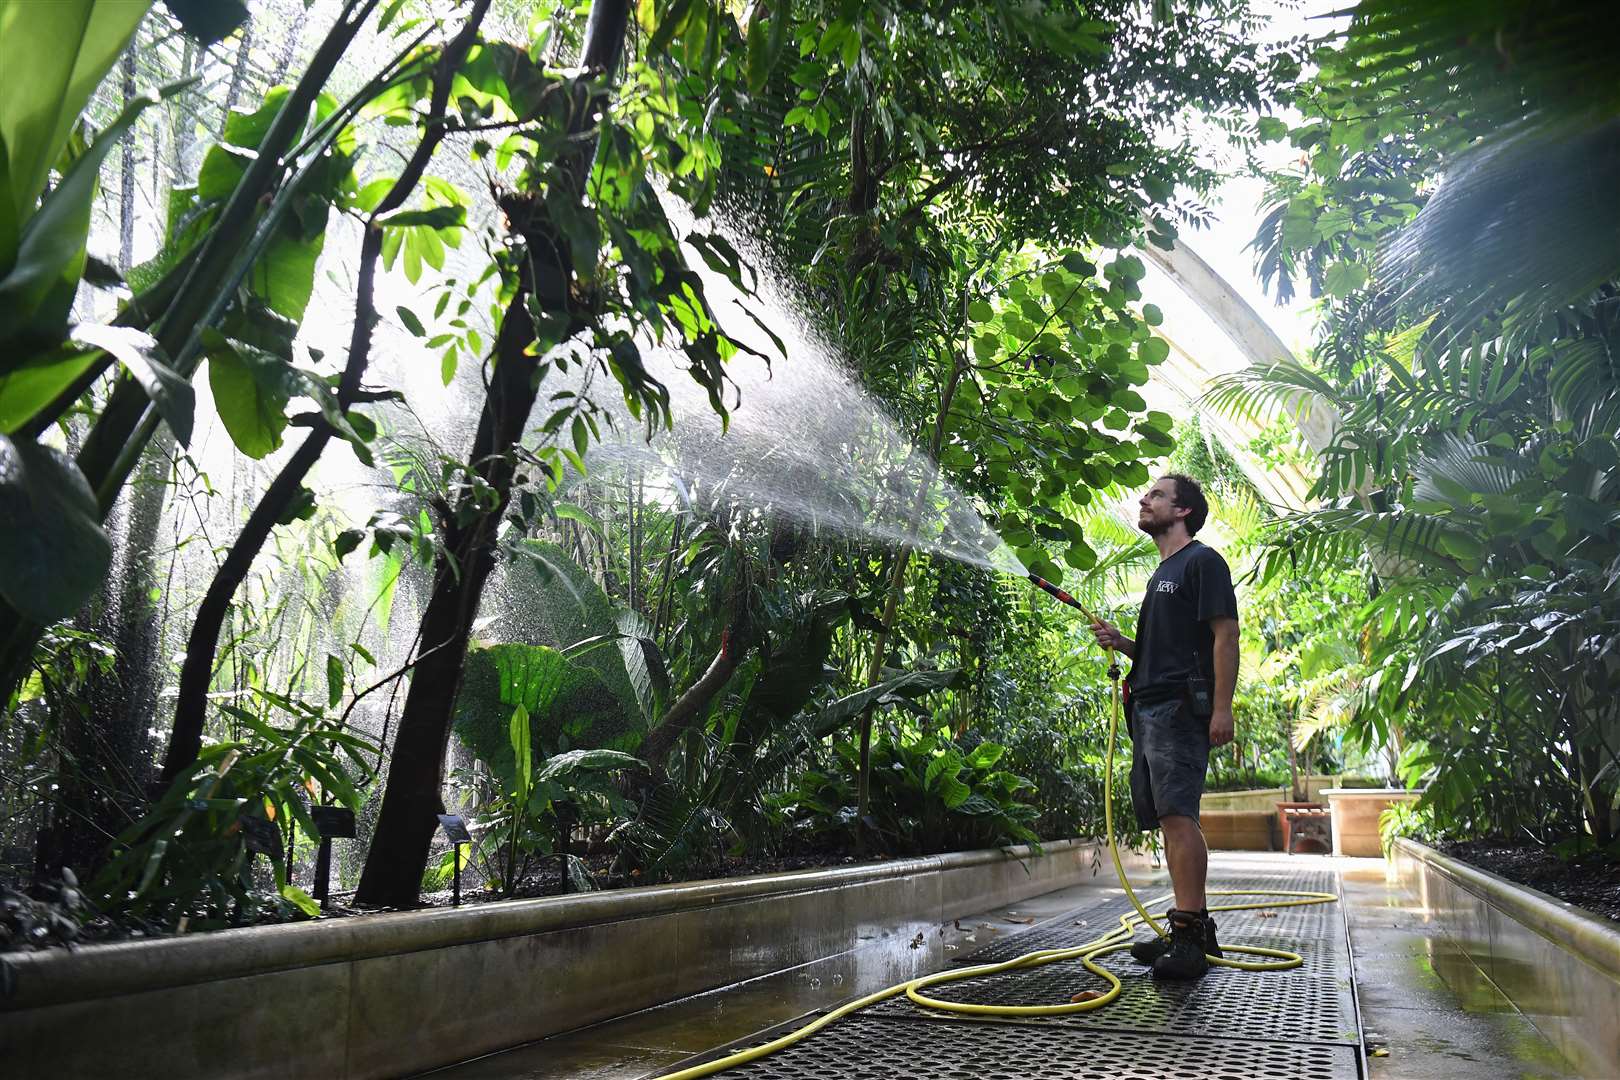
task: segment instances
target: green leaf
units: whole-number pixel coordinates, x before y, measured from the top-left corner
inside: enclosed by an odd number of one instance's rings
[[[1168,343],[1163,338],[1151,337],[1139,343],[1137,350],[1138,357],[1144,364],[1153,365],[1161,363],[1168,357],[1170,349]]]
[[[360,461],[369,468],[374,464],[370,450],[366,445],[366,440],[351,422],[351,418],[343,409],[336,395],[326,381],[312,372],[295,370],[294,374],[301,382],[297,389],[314,400],[321,412],[323,418],[338,436],[350,443]]]
[[[782,55],[791,18],[791,4],[786,0],[777,0],[768,15],[763,14],[762,9],[756,5],[756,14],[749,24],[747,35],[747,80],[749,92],[756,95],[764,90],[770,75]]]
[[[210,330],[203,335],[209,361],[209,382],[220,417],[237,448],[251,458],[261,459],[280,447],[287,420],[285,409],[292,396],[301,390],[301,378],[285,360],[243,343],[230,340]]]
[[[596,771],[613,771],[644,768],[644,763],[633,755],[619,751],[604,749],[590,749],[569,751],[548,758],[534,777],[536,783],[555,782],[562,778],[583,772]]]
[[[1329,295],[1340,298],[1347,297],[1363,287],[1369,279],[1368,267],[1358,263],[1343,261],[1339,261],[1332,264],[1327,268],[1324,279],[1324,289]]]
[[[264,300],[274,312],[294,321],[302,320],[313,292],[314,276],[325,241],[325,233],[317,233],[313,238],[303,239],[290,233],[284,226],[270,241],[261,255],[252,265],[248,280],[252,292]]]
[[[985,323],[991,321],[994,317],[994,311],[992,307],[987,301],[980,299],[970,303],[968,307],[968,314],[971,320],[976,323]]]
[[[531,727],[528,709],[520,702],[513,711],[509,727],[509,738],[515,761],[517,786],[515,794],[525,799],[533,788],[533,761],[531,743]]]
[[[953,749],[932,759],[925,772],[924,785],[926,789],[933,790],[938,786],[941,777],[955,778],[960,771],[963,763],[959,752]]]
[[[326,672],[328,684],[328,703],[330,708],[336,708],[343,698],[345,679],[344,663],[337,655],[328,654],[326,665]]]
[[[466,222],[466,208],[461,205],[444,205],[414,210],[398,209],[379,216],[374,223],[382,227],[403,227],[456,228],[463,227]]]
[[[311,896],[295,885],[289,884],[280,885],[279,893],[282,897],[292,903],[305,915],[312,918],[318,917],[321,912],[320,906]]]
[[[25,440],[18,443],[0,435],[0,560],[0,595],[22,616],[45,625],[73,614],[104,583],[111,558],[111,544],[103,528],[97,499],[76,464],[62,452]]]
[[[1277,141],[1287,136],[1288,130],[1287,124],[1279,118],[1267,116],[1259,118],[1257,122],[1257,129],[1259,137],[1263,142]]]
[[[233,192],[255,158],[251,150],[226,143],[219,143],[211,147],[205,155],[197,176],[197,197],[204,201],[224,200]]]
[[[10,268],[12,252],[71,131],[95,89],[117,60],[146,13],[148,3],[111,0],[53,0],[47,3],[8,3],[0,6],[0,63],[5,89],[0,95],[0,250],[0,273]],[[87,171],[93,177],[100,161],[90,164]]]
[[[981,744],[970,753],[967,759],[967,764],[974,769],[987,769],[994,765],[1005,753],[1007,748],[1002,745],[988,742]]]
[[[191,85],[193,79],[134,97],[119,116],[73,164],[33,216],[31,202],[18,216],[19,228],[13,234],[0,224],[0,342],[28,333],[55,338],[66,323],[85,259],[84,251],[101,162],[145,109]],[[30,97],[16,92],[19,67],[6,69],[7,92],[0,96],[7,104],[0,107],[0,156],[14,183],[18,173],[15,160],[6,162],[5,154],[19,152],[3,128],[12,97]],[[0,16],[0,27],[9,25],[20,5],[13,5]],[[10,36],[26,39],[30,33],[17,28]],[[8,47],[0,44],[0,64],[4,64]],[[79,6],[71,0],[63,0],[62,7]],[[16,236],[14,250],[6,238]],[[0,184],[4,184],[7,175],[0,172]],[[0,28],[0,40],[8,35]]]
[[[401,306],[393,310],[401,315],[400,320],[414,337],[428,337],[428,331],[421,325],[421,321],[411,309]]]
[[[357,548],[367,534],[364,529],[353,528],[345,530],[338,535],[334,541],[334,549],[338,559],[340,560]]]
[[[52,402],[95,363],[99,356],[98,351],[79,349],[65,344],[26,359],[17,367],[0,375],[0,433],[14,432]],[[0,357],[0,371],[5,369],[5,360]]]
[[[165,0],[166,5],[188,34],[205,45],[222,40],[246,20],[248,9],[245,0]]]
[[[942,802],[947,809],[956,809],[964,804],[972,794],[971,789],[954,775],[941,777],[939,794]]]
[[[163,349],[151,335],[131,328],[81,324],[73,329],[71,339],[79,344],[102,349],[120,361],[153,402],[159,413],[169,425],[181,445],[188,448],[193,427],[196,392],[189,382],[173,370]]]

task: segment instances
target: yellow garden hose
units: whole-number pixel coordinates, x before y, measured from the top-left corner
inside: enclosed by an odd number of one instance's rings
[[[1097,958],[1131,947],[1137,928],[1145,923],[1160,937],[1167,936],[1163,927],[1150,915],[1127,880],[1114,835],[1112,812],[1112,785],[1121,705],[1119,669],[1109,648],[1112,703],[1104,782],[1105,829],[1116,874],[1135,911],[1121,916],[1119,927],[1090,942],[1065,948],[1036,950],[1007,961],[946,970],[896,984],[845,1004],[772,1041],[716,1060],[663,1075],[659,1080],[697,1080],[764,1057],[797,1044],[844,1017],[902,993],[918,1006],[976,1016],[1030,1017],[1069,1015],[1100,1009],[1114,1001],[1122,991],[1122,982],[1114,973],[1096,963]],[[988,1005],[949,1001],[927,996],[922,990],[936,985],[1075,959],[1110,985],[1104,993],[1090,1000],[1041,1005]],[[1278,897],[1283,899],[1209,906],[1210,911],[1234,911],[1310,905],[1337,901],[1332,893],[1277,890],[1209,890],[1208,896]],[[1249,971],[1284,970],[1300,966],[1304,960],[1298,953],[1256,946],[1225,945],[1223,951],[1269,958],[1245,961],[1208,956],[1209,963]],[[1092,622],[1098,621],[1075,599],[1035,577],[1047,591],[1082,611]],[[1173,900],[1169,895],[1148,901],[1153,906]]]

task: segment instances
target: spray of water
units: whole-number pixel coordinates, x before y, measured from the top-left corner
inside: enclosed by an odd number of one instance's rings
[[[867,539],[894,547],[907,546],[979,567],[1023,575],[1025,569],[966,494],[958,490],[878,402],[864,390],[782,281],[761,269],[749,297],[690,251],[688,261],[702,276],[707,297],[726,332],[773,361],[769,364],[745,353],[731,360],[727,372],[735,384],[733,414],[724,432],[701,387],[687,376],[679,352],[653,349],[647,357],[649,370],[670,387],[675,427],[648,440],[635,422],[621,415],[614,435],[592,450],[587,464],[635,465],[645,477],[662,478],[675,498],[719,503],[792,521],[807,529]],[[781,352],[755,324],[756,318],[776,332],[784,344]],[[766,261],[748,257],[747,242],[733,234],[726,237],[758,268]],[[674,205],[667,207],[678,229],[686,227]]]

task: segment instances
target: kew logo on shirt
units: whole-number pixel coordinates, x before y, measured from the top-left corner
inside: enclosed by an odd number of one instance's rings
[[[1178,591],[1179,586],[1178,582],[1165,580],[1158,583],[1155,591],[1159,593],[1174,593]]]

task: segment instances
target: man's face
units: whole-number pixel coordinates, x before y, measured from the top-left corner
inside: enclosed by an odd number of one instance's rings
[[[1139,498],[1139,529],[1151,536],[1159,536],[1172,528],[1175,522],[1186,516],[1186,511],[1174,505],[1176,482],[1168,478],[1160,478]]]

